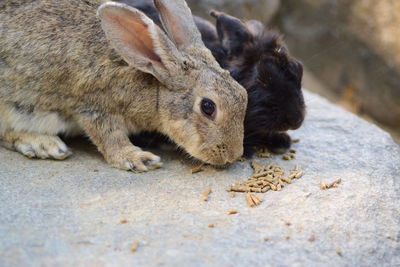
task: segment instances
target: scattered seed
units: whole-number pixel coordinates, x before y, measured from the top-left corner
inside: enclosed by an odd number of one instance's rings
[[[230,198],[234,198],[235,197],[235,193],[233,192],[230,193]]]
[[[322,180],[320,180],[320,187],[322,190],[326,190],[327,188],[325,182]]]
[[[291,222],[285,222],[286,227],[287,226],[291,226]]]
[[[263,200],[262,198],[254,194],[253,194],[250,193],[246,194],[245,198],[247,203],[249,207],[254,207],[260,204]]]
[[[246,194],[245,198],[247,203],[249,207],[254,207],[255,205],[255,204],[252,198],[250,193]]]
[[[231,209],[227,211],[227,213],[228,215],[232,215],[237,213],[237,210]]]
[[[296,153],[297,152],[295,148],[294,150],[293,148],[288,151],[291,153]]]
[[[136,252],[139,246],[139,241],[136,240],[134,241],[133,242],[130,249],[132,253],[133,252]]]
[[[335,250],[338,255],[341,256],[342,256],[342,250],[338,247],[339,248],[335,248],[337,249]]]
[[[215,226],[215,225],[211,223],[209,224],[208,225],[209,228],[214,228]]]
[[[121,224],[125,224],[129,221],[127,219],[123,218],[122,218],[119,223]]]
[[[336,188],[341,183],[341,179],[340,178],[328,184],[324,184],[326,183],[322,180],[320,182],[320,188],[323,190],[331,188]]]
[[[189,170],[191,174],[198,173],[198,172],[202,172],[204,170],[203,166],[204,168],[204,164],[200,164],[199,166],[192,168]]]
[[[287,155],[282,156],[282,159],[286,160],[290,160],[291,159],[290,155],[286,154]]]
[[[288,240],[290,239],[290,236],[286,236],[285,239]]]
[[[295,143],[299,143],[300,141],[300,139],[296,138],[298,139],[293,139],[292,142]]]
[[[205,190],[202,192],[202,197],[203,201],[208,201],[209,194],[212,192],[211,188],[209,188]]]
[[[265,236],[267,237],[264,237],[264,241],[269,241],[269,237]]]
[[[313,235],[311,235],[308,240],[310,242],[314,242],[315,240],[315,236]]]
[[[299,171],[295,174],[294,178],[298,179],[302,177],[303,173],[303,171],[299,170],[301,171]]]
[[[327,188],[337,187],[339,183],[340,184],[341,183],[341,179],[339,179],[341,178],[337,179],[334,181],[328,184],[327,183]]]
[[[261,196],[257,195],[253,195],[252,197],[254,200],[256,204],[257,205],[259,205],[262,201],[263,203],[263,198]]]
[[[245,157],[241,157],[237,160],[241,162],[247,161],[246,160],[246,158]]]

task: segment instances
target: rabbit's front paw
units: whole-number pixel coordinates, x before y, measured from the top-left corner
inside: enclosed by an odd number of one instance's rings
[[[45,159],[50,158],[59,160],[63,160],[72,154],[68,148],[65,144],[58,136],[53,136],[31,133],[13,132],[9,132],[5,134],[4,138],[7,143],[7,146],[11,147],[22,154],[30,158],[38,158]]]
[[[160,161],[160,157],[153,154],[149,152],[143,151],[138,148],[134,147],[127,147],[115,153],[110,157],[108,159],[109,163],[115,167],[120,169],[127,170],[142,172],[159,168],[163,165]]]

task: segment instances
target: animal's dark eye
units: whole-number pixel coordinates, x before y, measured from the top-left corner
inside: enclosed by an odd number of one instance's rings
[[[211,100],[207,98],[203,98],[201,102],[201,110],[205,116],[206,115],[208,117],[213,118],[215,115],[216,108],[215,103]]]

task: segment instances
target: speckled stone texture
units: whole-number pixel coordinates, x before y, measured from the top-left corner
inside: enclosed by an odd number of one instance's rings
[[[264,195],[265,202],[255,208],[247,207],[244,196],[239,194],[232,200],[224,189],[232,183],[247,178],[252,172],[248,162],[237,162],[225,170],[210,169],[193,175],[188,172],[190,166],[182,162],[182,156],[170,151],[155,151],[162,155],[166,165],[161,169],[140,175],[110,168],[92,146],[84,140],[68,142],[74,152],[73,157],[65,161],[31,160],[0,147],[0,266],[245,266],[398,266],[400,262],[400,211],[400,149],[385,132],[313,94],[306,93],[308,112],[307,120],[302,128],[292,133],[293,137],[300,138],[301,142],[294,145],[297,150],[297,160],[286,162],[276,155],[272,160],[288,170],[298,163],[306,174],[279,192],[269,192]],[[338,178],[343,179],[339,187],[324,191],[319,188],[320,178],[328,182]],[[201,192],[209,186],[213,191],[208,202],[202,201]],[[131,252],[130,247],[134,240],[141,242],[136,252]],[[234,208],[239,213],[227,216],[226,210]],[[215,224],[214,229],[207,226],[211,223]],[[121,219],[126,219],[127,223],[121,224]],[[272,159],[261,159],[266,163]]]

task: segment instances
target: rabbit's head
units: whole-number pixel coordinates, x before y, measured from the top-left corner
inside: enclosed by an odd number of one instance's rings
[[[143,84],[143,90],[155,85],[155,78],[159,81],[154,109],[158,110],[160,124],[156,129],[168,136],[191,155],[203,161],[211,164],[220,165],[235,161],[243,152],[243,143],[244,129],[243,124],[247,102],[247,92],[230,75],[228,71],[222,69],[201,40],[201,36],[194,23],[190,10],[184,0],[171,1],[167,0],[154,0],[165,32],[147,16],[137,9],[122,3],[108,2],[99,7],[99,15],[104,30],[113,47],[129,65],[144,72],[148,77],[148,83]]]
[[[222,67],[228,69],[233,77],[248,90],[248,104],[245,122],[245,145],[263,145],[264,140],[267,140],[271,132],[280,132],[299,128],[304,120],[305,112],[305,106],[301,89],[303,70],[301,63],[289,55],[288,51],[279,34],[266,30],[261,22],[253,20],[245,22],[224,13],[214,11],[210,14],[216,18],[218,35],[225,54],[217,57]]]

